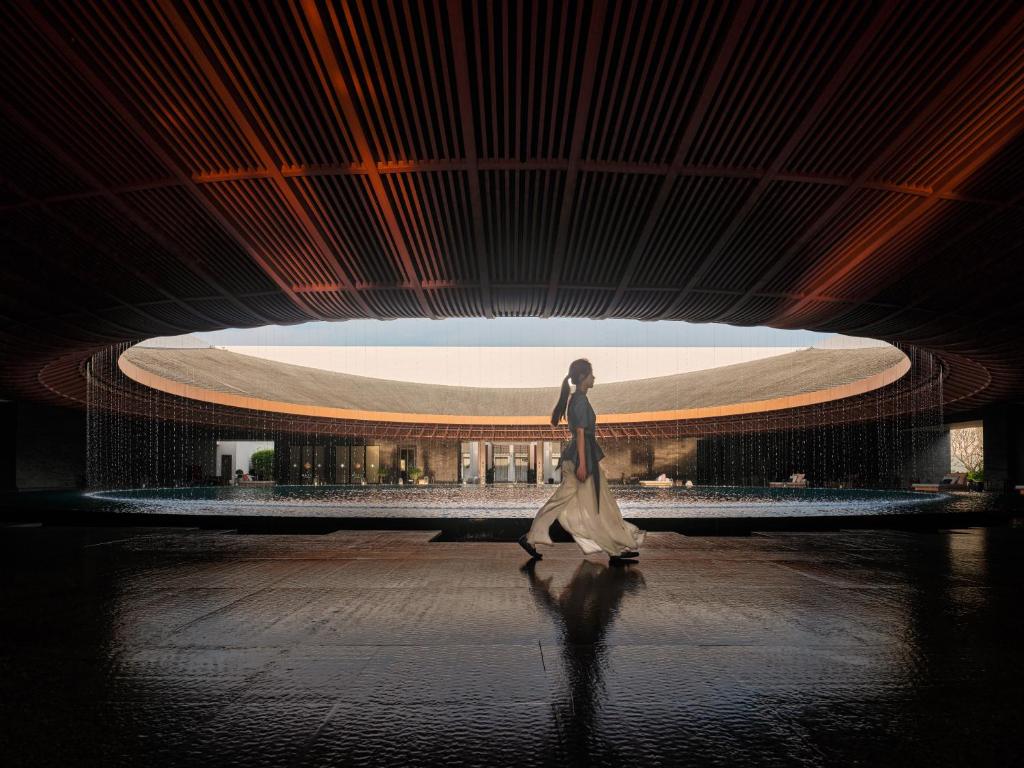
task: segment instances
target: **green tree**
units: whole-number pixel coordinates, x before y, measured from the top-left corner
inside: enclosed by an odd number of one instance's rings
[[[260,480],[270,480],[274,479],[274,459],[275,453],[274,449],[268,449],[254,452],[250,459],[251,472],[257,476]]]

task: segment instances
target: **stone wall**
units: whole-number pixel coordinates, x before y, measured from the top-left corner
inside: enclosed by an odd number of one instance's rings
[[[664,472],[669,478],[684,480],[694,475],[696,470],[697,438],[683,438],[676,440],[664,440],[652,441],[653,454],[651,471],[653,476],[657,476]]]
[[[627,482],[638,479],[650,479],[664,473],[670,478],[684,480],[693,475],[696,468],[697,438],[682,438],[677,440],[670,439],[645,441],[607,440],[600,441],[605,457],[601,465],[609,482]]]
[[[459,467],[458,467],[460,443],[456,441],[423,441],[418,446],[418,458],[425,473],[434,482],[453,483],[459,481]]]

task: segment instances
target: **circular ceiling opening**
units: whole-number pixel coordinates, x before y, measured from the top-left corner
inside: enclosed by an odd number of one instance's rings
[[[780,410],[822,403],[866,393],[896,381],[911,368],[903,352],[883,342],[802,331],[626,321],[553,321],[510,319],[505,320],[364,322],[264,328],[149,340],[127,350],[117,364],[128,377],[150,388],[189,399],[266,412],[328,418],[417,423],[502,424],[545,425],[566,367],[574,357],[587,357],[594,365],[597,383],[590,396],[604,423],[617,423],[709,418]]]

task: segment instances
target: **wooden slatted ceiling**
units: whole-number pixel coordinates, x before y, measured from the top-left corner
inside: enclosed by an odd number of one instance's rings
[[[82,398],[76,366],[102,344],[166,333],[324,318],[549,315],[712,321],[845,331],[923,345],[947,356],[949,401],[961,409],[1024,394],[1020,282],[1024,227],[1024,10],[1016,2],[828,3],[549,1],[485,4],[469,0],[429,3],[300,0],[258,6],[185,0],[104,4],[15,0],[0,7],[0,60],[6,76],[0,107],[0,232],[8,255],[0,384],[3,394],[57,400]]]

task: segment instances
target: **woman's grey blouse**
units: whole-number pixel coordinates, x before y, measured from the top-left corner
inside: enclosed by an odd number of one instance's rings
[[[567,420],[573,437],[563,449],[561,455],[561,462],[571,461],[578,466],[578,450],[576,442],[576,428],[583,428],[586,445],[587,474],[596,474],[598,462],[603,458],[604,453],[596,441],[596,414],[585,394],[573,394],[569,402],[567,410]]]

